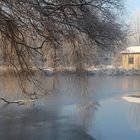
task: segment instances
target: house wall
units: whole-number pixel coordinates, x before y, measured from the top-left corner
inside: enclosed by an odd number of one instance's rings
[[[133,54],[129,53],[130,54],[125,53],[127,54],[122,54],[122,68],[129,70],[130,69],[140,70],[140,53],[131,53]],[[131,60],[133,59],[133,63],[131,63],[132,61]]]

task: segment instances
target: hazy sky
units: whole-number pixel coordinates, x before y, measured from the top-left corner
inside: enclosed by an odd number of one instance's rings
[[[139,10],[140,10],[140,0],[126,0],[126,6],[128,10],[128,14],[132,14],[134,11]]]

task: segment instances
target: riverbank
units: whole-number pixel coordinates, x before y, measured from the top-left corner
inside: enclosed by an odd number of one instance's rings
[[[55,70],[51,68],[45,69],[44,70],[46,74],[51,76],[52,75],[56,73],[77,73],[82,74],[80,73],[84,74],[85,73],[89,75],[97,75],[112,76],[127,76],[136,75],[140,75],[140,70],[126,70],[124,69],[111,66],[102,66],[98,67],[90,67],[83,70],[80,70],[76,71],[76,69],[69,67],[71,68],[66,67],[66,68],[57,69]]]
[[[45,73],[45,75],[50,76],[54,75],[55,74],[69,73],[70,74],[81,74],[96,75],[113,76],[127,76],[136,75],[140,75],[140,70],[127,70],[123,69],[120,67],[115,67],[111,65],[106,66],[102,65],[101,66],[97,66],[97,67],[92,66],[87,68],[77,70],[76,68],[72,67],[60,67],[55,69],[50,67],[40,67],[42,68],[33,67],[27,70],[22,70],[18,69],[18,72],[24,73],[25,72],[27,73],[30,69],[30,72],[41,71]],[[1,74],[9,72],[17,71],[17,68],[16,71],[13,67],[5,66],[0,66],[0,72]]]

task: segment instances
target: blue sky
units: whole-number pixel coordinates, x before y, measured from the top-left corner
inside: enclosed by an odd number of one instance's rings
[[[140,10],[140,0],[126,0],[126,7],[128,11],[128,14],[131,14],[137,10]]]

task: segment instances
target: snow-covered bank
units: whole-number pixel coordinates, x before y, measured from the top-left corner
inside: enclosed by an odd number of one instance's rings
[[[86,68],[83,70],[76,71],[76,68],[72,67],[64,67],[53,69],[55,68],[47,67],[43,67],[39,68],[33,67],[29,69],[32,71],[39,71],[39,69],[44,72],[47,76],[51,76],[57,73],[80,73],[84,74],[85,73],[89,75],[96,75],[113,76],[125,76],[136,75],[140,75],[140,70],[126,70],[121,68],[117,68],[113,66],[109,65],[110,66],[100,66],[96,67],[94,66]],[[10,67],[4,66],[0,66],[0,72],[1,74],[5,72],[14,71],[14,69]],[[19,70],[20,72],[20,69]]]
[[[98,75],[113,76],[125,76],[136,75],[140,75],[140,71],[136,70],[126,70],[121,68],[117,68],[112,66],[101,66],[97,67],[91,67],[87,68],[84,70],[79,71],[77,72],[75,69],[70,67],[71,68],[66,67],[66,68],[57,69],[55,70],[51,68],[52,69],[48,68],[44,69],[47,75],[49,75],[49,76],[54,74],[57,73],[67,73],[65,72],[73,73],[86,73],[90,75]]]
[[[119,68],[109,65],[110,66],[106,66],[92,67],[88,68],[87,70],[89,74],[97,75],[101,75],[114,76],[123,76],[136,75],[140,75],[140,69],[139,71],[137,70],[128,70],[122,69],[120,66]]]

